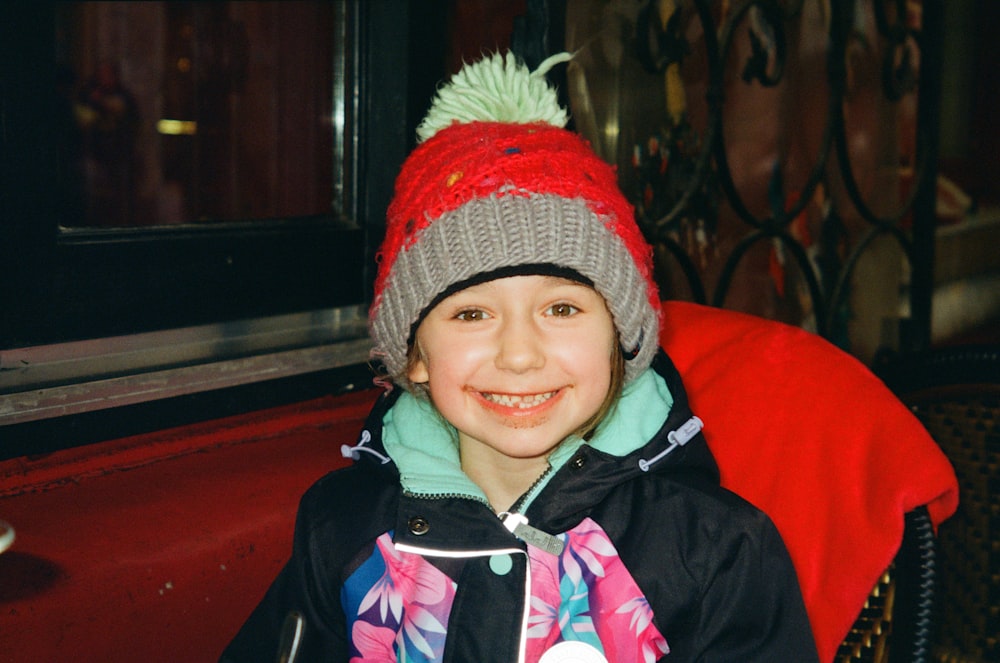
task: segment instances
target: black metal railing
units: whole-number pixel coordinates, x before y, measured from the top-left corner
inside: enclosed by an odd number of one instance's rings
[[[595,28],[605,32],[618,28],[623,53],[649,76],[694,68],[699,119],[664,112],[657,150],[640,150],[642,164],[623,156],[624,151],[604,156],[616,162],[625,177],[640,180],[622,185],[636,204],[638,216],[666,271],[679,274],[684,287],[663,283],[666,296],[685,289],[679,297],[723,307],[750,253],[765,244],[796,272],[811,329],[841,345],[850,345],[846,321],[870,314],[851,310],[851,296],[871,284],[858,283],[858,264],[888,237],[903,255],[897,302],[880,314],[899,323],[890,344],[901,350],[918,350],[930,344],[936,170],[941,80],[943,1],[927,0],[918,4],[904,0],[748,1],[683,0],[667,3],[651,0],[610,28],[606,23]],[[787,84],[806,33],[802,24],[821,13],[825,30],[825,73],[795,87],[795,94],[826,95],[825,118],[810,117],[811,127],[821,126],[810,165],[800,169],[793,196],[781,162],[776,163],[766,186],[768,202],[748,201],[735,176],[725,132],[725,114],[743,87],[775,88]],[[900,153],[900,174],[887,180],[901,189],[890,192],[855,163],[850,140],[856,128],[845,115],[853,102],[850,76],[860,66],[870,73],[883,110],[881,125],[859,127],[864,133],[889,135],[900,130],[892,121],[901,105],[914,110],[915,127],[906,139],[910,154]],[[573,3],[548,2],[548,36],[565,37],[566,49],[583,52],[598,39],[573,27]],[[688,238],[716,232],[725,221],[729,241],[707,261]],[[794,223],[819,198],[825,209],[807,247]],[[588,2],[586,11],[611,11],[617,3]],[[865,19],[872,28],[862,35],[856,27]],[[563,81],[572,102],[574,80]],[[793,134],[800,126],[787,126],[782,131]],[[664,7],[673,5],[668,16],[660,14]],[[681,75],[666,82],[681,85]]]

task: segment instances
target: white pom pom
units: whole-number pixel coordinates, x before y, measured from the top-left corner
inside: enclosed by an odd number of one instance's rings
[[[499,53],[463,67],[437,94],[427,115],[417,129],[418,142],[422,142],[455,122],[493,121],[515,123],[543,122],[563,128],[569,120],[566,111],[559,103],[556,90],[548,85],[544,77],[548,70],[557,63],[568,61],[572,55],[568,53],[560,53],[547,58],[535,72],[531,72],[509,51],[505,56]]]

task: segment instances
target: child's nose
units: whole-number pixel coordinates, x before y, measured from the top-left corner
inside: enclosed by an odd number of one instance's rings
[[[545,362],[544,346],[541,334],[531,319],[519,317],[506,320],[500,331],[497,355],[495,361],[497,368],[517,372],[522,372],[543,367]]]

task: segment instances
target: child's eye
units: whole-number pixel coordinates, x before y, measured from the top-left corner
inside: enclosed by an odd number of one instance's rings
[[[551,306],[548,310],[549,314],[556,317],[569,317],[579,312],[579,309],[571,304],[565,303],[559,303]]]
[[[456,319],[463,321],[480,321],[488,319],[491,316],[486,312],[480,309],[466,309],[458,312],[455,316]]]

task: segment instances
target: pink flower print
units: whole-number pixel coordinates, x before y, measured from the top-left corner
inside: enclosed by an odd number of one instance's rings
[[[607,563],[617,561],[617,551],[603,530],[593,520],[586,519],[568,533],[569,545],[573,551],[573,555],[563,555],[563,564],[569,569],[570,565],[574,566],[573,572],[578,574],[576,578],[582,575],[576,560],[583,563],[591,575],[601,578],[605,577]]]
[[[363,636],[361,640],[355,639],[353,644],[362,657],[356,660],[382,660],[385,651],[399,651],[398,659],[415,662],[439,659],[443,651],[449,615],[455,592],[455,583],[419,555],[401,552],[395,548],[389,535],[385,534],[376,539],[377,553],[384,563],[385,570],[359,603],[358,614],[352,633]],[[377,615],[368,612],[378,605]],[[396,660],[396,655],[390,655],[387,660]]]
[[[646,599],[638,597],[629,601],[618,609],[615,613],[622,614],[631,614],[629,627],[638,634],[647,628],[652,621],[652,612]]]
[[[530,562],[532,595],[529,599],[530,605],[527,634],[527,661],[537,661],[541,654],[560,639],[559,611],[562,600],[560,590],[560,558],[529,545],[528,552]],[[566,534],[559,537],[565,541]]]
[[[530,600],[531,610],[528,621],[528,638],[544,638],[553,631],[558,631],[558,606],[548,603],[543,599],[537,596],[532,596]]]
[[[443,651],[444,637],[447,631],[445,624],[431,611],[414,604],[407,612],[402,625],[403,629],[397,639],[401,651],[411,651],[411,645],[430,660],[438,659]],[[405,660],[418,660],[412,654],[407,656]]]
[[[403,607],[402,595],[397,590],[388,572],[387,571],[372,587],[361,602],[358,612],[360,616],[378,602],[381,623],[385,624],[390,613],[394,620],[398,622],[401,616]]]
[[[651,608],[605,532],[593,520],[587,519],[561,537],[567,543],[559,558],[529,548],[532,577],[532,592],[528,634],[528,661],[535,660],[548,648],[563,640],[579,640],[593,645],[611,661],[618,663],[652,663],[670,651],[667,643],[654,624]]]
[[[354,622],[351,638],[356,649],[363,654],[351,658],[349,663],[354,663],[362,661],[373,661],[386,663],[396,661],[396,656],[394,648],[395,633],[393,629],[377,626],[362,620]]]
[[[646,598],[638,597],[627,602],[619,608],[615,613],[630,615],[629,629],[635,633],[635,640],[641,644],[641,652],[644,663],[655,663],[660,657],[670,652],[666,641],[653,625],[653,613]]]
[[[449,591],[454,592],[454,583],[436,568],[419,555],[411,553],[404,553],[397,550],[388,535],[382,535],[376,542],[385,559],[388,572],[399,594],[407,598],[411,602],[427,605],[437,604],[444,600]]]

